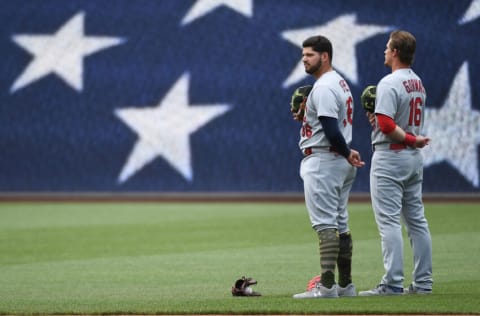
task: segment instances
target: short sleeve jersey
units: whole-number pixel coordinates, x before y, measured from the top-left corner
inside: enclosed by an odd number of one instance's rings
[[[383,114],[393,119],[396,124],[406,132],[415,135],[419,135],[423,127],[424,119],[424,110],[426,102],[426,92],[420,78],[409,67],[397,70],[383,78],[377,85],[377,91],[375,109],[375,114]],[[388,137],[380,131],[378,126],[372,131],[372,144],[393,143]]]
[[[353,98],[349,87],[347,83],[336,71],[332,70],[322,75],[315,83],[308,97],[300,135],[299,147],[303,150],[310,147],[330,147],[331,145],[325,134],[318,117],[324,116],[337,119],[339,128],[347,144],[351,144],[352,138],[353,104]]]

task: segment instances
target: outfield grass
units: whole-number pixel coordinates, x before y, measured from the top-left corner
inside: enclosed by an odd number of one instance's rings
[[[478,204],[426,204],[426,210],[432,232],[434,251],[434,294],[429,296],[375,297],[362,297],[321,300],[292,300],[292,294],[303,291],[307,281],[319,271],[316,236],[310,228],[304,205],[297,203],[72,203],[1,203],[0,208],[0,314],[270,314],[480,314],[480,210]],[[383,272],[379,238],[370,205],[358,203],[350,205],[351,225],[354,242],[354,257],[353,276],[358,290],[370,289],[378,283]],[[251,276],[260,281],[255,289],[264,295],[258,298],[232,297],[230,291],[233,281],[243,275]],[[406,241],[406,286],[411,280],[411,253]]]

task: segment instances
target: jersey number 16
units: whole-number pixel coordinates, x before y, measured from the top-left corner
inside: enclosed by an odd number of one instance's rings
[[[423,105],[423,101],[421,97],[411,98],[409,105],[410,107],[409,119],[409,123],[408,121],[409,126],[419,126],[421,123],[422,111],[421,106]]]

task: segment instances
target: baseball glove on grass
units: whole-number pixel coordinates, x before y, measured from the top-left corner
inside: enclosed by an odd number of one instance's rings
[[[368,85],[363,91],[361,95],[361,104],[363,108],[367,111],[374,114],[375,110],[376,90],[376,85]]]
[[[312,89],[312,85],[308,85],[306,86],[302,86],[297,88],[292,95],[290,105],[291,111],[293,114],[295,120],[303,121],[301,120],[303,120],[306,102],[309,94]]]
[[[260,292],[255,292],[251,287],[252,285],[256,285],[257,281],[252,278],[247,277],[244,276],[240,279],[236,280],[232,287],[232,295],[235,296],[261,296]]]

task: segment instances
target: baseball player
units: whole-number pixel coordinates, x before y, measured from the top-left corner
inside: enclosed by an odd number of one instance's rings
[[[431,139],[420,135],[424,122],[424,110],[426,103],[426,91],[419,76],[411,69],[416,49],[416,38],[406,31],[395,31],[390,34],[385,51],[385,64],[393,71],[378,83],[376,93],[375,114],[370,114],[370,120],[374,128],[372,135],[373,152],[370,174],[370,185],[372,204],[378,229],[381,237],[383,258],[385,272],[378,286],[372,290],[359,292],[359,296],[388,295],[403,294],[404,273],[403,268],[403,246],[401,218],[405,224],[413,251],[414,264],[413,281],[404,292],[415,294],[428,294],[432,292],[432,249],[431,238],[422,201],[423,159],[419,149],[427,145]]]
[[[300,119],[294,112],[294,117],[303,121],[299,146],[304,156],[300,169],[300,174],[303,179],[306,205],[313,229],[317,232],[319,241],[321,280],[311,290],[292,296],[296,299],[348,296],[356,296],[356,291],[351,279],[352,241],[348,224],[347,202],[350,190],[356,175],[356,168],[364,165],[359,153],[348,146],[352,140],[353,98],[348,84],[332,67],[332,43],[324,36],[315,36],[304,40],[302,54],[305,71],[317,79],[308,97],[304,116]],[[339,281],[337,286],[334,273],[337,266],[339,273]]]

